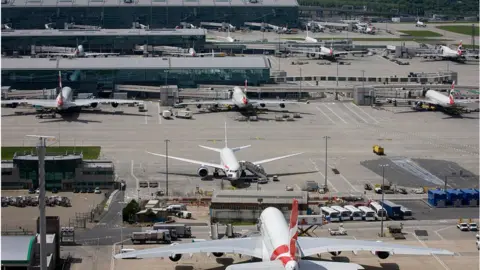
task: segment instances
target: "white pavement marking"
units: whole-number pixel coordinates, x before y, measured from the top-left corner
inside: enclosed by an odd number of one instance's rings
[[[322,173],[320,171],[318,168],[317,164],[311,159],[309,159],[311,163],[312,163],[314,167],[320,175],[323,175],[322,176],[325,180],[325,175]],[[335,192],[339,192],[338,191],[335,187],[328,179],[327,177],[327,183],[330,184],[330,185]]]
[[[445,270],[450,270],[450,268],[434,254],[431,255],[437,260],[440,265],[442,265]],[[412,233],[412,234],[423,247],[428,248],[429,248],[423,241],[419,239],[417,235],[414,233]]]
[[[357,108],[361,111],[366,115],[376,122],[377,124],[381,123],[372,116],[366,112],[361,108],[355,104],[351,103],[352,105],[353,106]]]
[[[279,66],[278,62],[279,64],[279,60],[276,60],[275,57],[269,57],[269,59],[273,62],[274,62],[275,65],[274,66],[278,67]]]
[[[139,181],[137,177],[134,174],[134,162],[132,159],[131,164],[131,175],[136,181],[136,190],[139,190],[140,189],[139,185]],[[137,193],[137,197],[139,195],[138,191]],[[138,197],[137,200],[139,199]]]
[[[317,106],[316,105],[316,109],[319,111],[326,117],[334,124],[336,123],[322,110]]]
[[[296,188],[298,188],[299,191],[303,191],[302,190],[298,184],[295,184]]]
[[[145,124],[148,124],[148,120],[147,113],[148,111],[147,106],[147,102],[144,103],[145,111],[144,113],[145,117]]]
[[[161,112],[160,103],[157,103],[158,115],[158,124],[161,124],[161,117],[162,119]]]
[[[342,179],[349,185],[350,185],[350,186],[353,190],[357,192],[362,192],[360,191],[351,184],[352,183],[345,178],[347,177],[345,177],[341,174],[339,174]]]
[[[303,81],[306,83],[310,85],[311,86],[315,86],[312,82],[308,81]]]
[[[329,110],[342,121],[346,124],[348,124],[346,121],[337,114],[331,109],[327,106],[328,105],[322,104]]]
[[[368,121],[367,121],[357,113],[348,106],[347,105],[346,103],[345,106],[349,111],[350,111],[356,115],[366,123],[368,123]]]
[[[448,226],[435,231],[434,230],[435,234],[437,234],[440,238],[441,240],[445,240],[444,237],[439,234],[439,232],[444,230],[447,229],[455,227],[453,224],[452,226]]]

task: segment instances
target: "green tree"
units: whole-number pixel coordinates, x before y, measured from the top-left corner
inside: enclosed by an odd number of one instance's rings
[[[141,210],[139,205],[137,201],[136,200],[132,200],[123,208],[122,213],[123,217],[123,221],[130,222],[133,220],[135,220],[131,218],[136,216],[134,215]]]

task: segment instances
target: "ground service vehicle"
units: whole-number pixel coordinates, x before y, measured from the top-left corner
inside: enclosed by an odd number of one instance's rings
[[[469,231],[469,227],[467,223],[458,223],[457,226],[457,228],[461,230],[462,231]]]
[[[363,216],[363,219],[366,221],[374,221],[376,220],[375,213],[371,208],[365,206],[361,206],[357,208],[362,212]]]
[[[478,231],[478,227],[476,223],[469,223],[469,231]]]
[[[394,203],[388,200],[384,200],[383,202],[381,201],[379,202],[383,207],[386,211],[389,218],[394,219],[403,219],[402,211],[401,210],[401,206]]]
[[[161,242],[166,244],[170,244],[172,239],[171,239],[169,230],[148,230],[150,231],[140,232],[133,232],[132,235],[132,243],[134,244],[139,243],[143,244],[147,242],[152,242],[156,243]]]
[[[338,211],[340,213],[340,217],[342,221],[347,221],[351,220],[351,211],[348,210],[340,206],[332,206],[331,208],[334,210]]]
[[[343,207],[345,208],[345,209],[350,211],[351,213],[351,219],[354,221],[359,221],[363,220],[363,215],[361,211],[354,206],[350,205],[347,205]]]
[[[176,237],[179,238],[189,238],[192,236],[191,231],[191,227],[184,224],[171,224],[155,223],[153,227],[153,230],[169,230],[172,236],[172,232],[175,231]],[[174,239],[173,235],[171,239]]]
[[[190,119],[191,119],[193,115],[191,111],[183,110],[179,110],[181,111],[176,111],[175,113],[175,117],[179,118]]]
[[[370,208],[374,211],[378,220],[386,220],[387,218],[387,214],[386,210],[378,203],[376,202],[371,202],[370,204]]]
[[[378,155],[384,155],[384,148],[378,145],[374,145],[373,148],[373,153],[377,154]]]

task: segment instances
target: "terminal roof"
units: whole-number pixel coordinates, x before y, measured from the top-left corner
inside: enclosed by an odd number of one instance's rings
[[[25,70],[102,70],[135,69],[231,69],[266,69],[270,68],[270,64],[269,59],[263,56],[249,57],[207,57],[177,57],[165,58],[125,57],[91,58],[76,58],[72,59],[64,58],[55,59],[41,58],[2,58],[2,71]]]
[[[2,240],[1,251],[2,256],[1,257],[2,264],[7,263],[18,263],[27,264],[30,260],[31,256],[31,252],[33,252],[33,245],[35,242],[35,236],[2,236],[1,239]]]
[[[110,29],[88,30],[77,30],[49,29],[33,29],[29,30],[16,30],[2,31],[2,37],[11,37],[54,36],[206,36],[206,29],[158,29],[154,30],[134,29]]]
[[[84,7],[97,7],[101,8],[106,7],[150,7],[164,7],[169,6],[192,7],[232,7],[266,7],[294,7],[298,6],[297,0],[217,0],[8,0],[7,4],[2,4],[2,9],[6,7],[21,7],[25,8],[30,7],[63,7],[67,8]]]

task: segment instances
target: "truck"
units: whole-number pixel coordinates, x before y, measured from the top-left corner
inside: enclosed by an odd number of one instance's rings
[[[169,230],[173,240],[177,238],[191,238],[192,234],[191,233],[191,227],[184,224],[171,224],[159,223],[155,223],[153,227],[153,230]],[[175,237],[172,236],[175,235]]]
[[[190,119],[193,117],[193,113],[191,111],[187,110],[180,110],[175,112],[175,117],[179,118]]]
[[[380,206],[381,204],[386,211],[389,218],[394,219],[403,219],[403,215],[401,210],[401,206],[394,203],[388,200],[384,200],[383,202],[379,200]]]
[[[166,119],[171,119],[172,115],[172,111],[168,110],[163,110],[162,113],[161,112],[163,118]]]
[[[384,148],[379,145],[374,145],[373,148],[373,153],[377,154],[378,155],[384,155]]]
[[[156,243],[161,242],[166,244],[170,244],[172,239],[171,240],[170,231],[168,230],[148,230],[150,231],[140,232],[133,232],[131,237],[133,245],[134,244],[139,243],[143,244],[148,242],[152,242]]]

